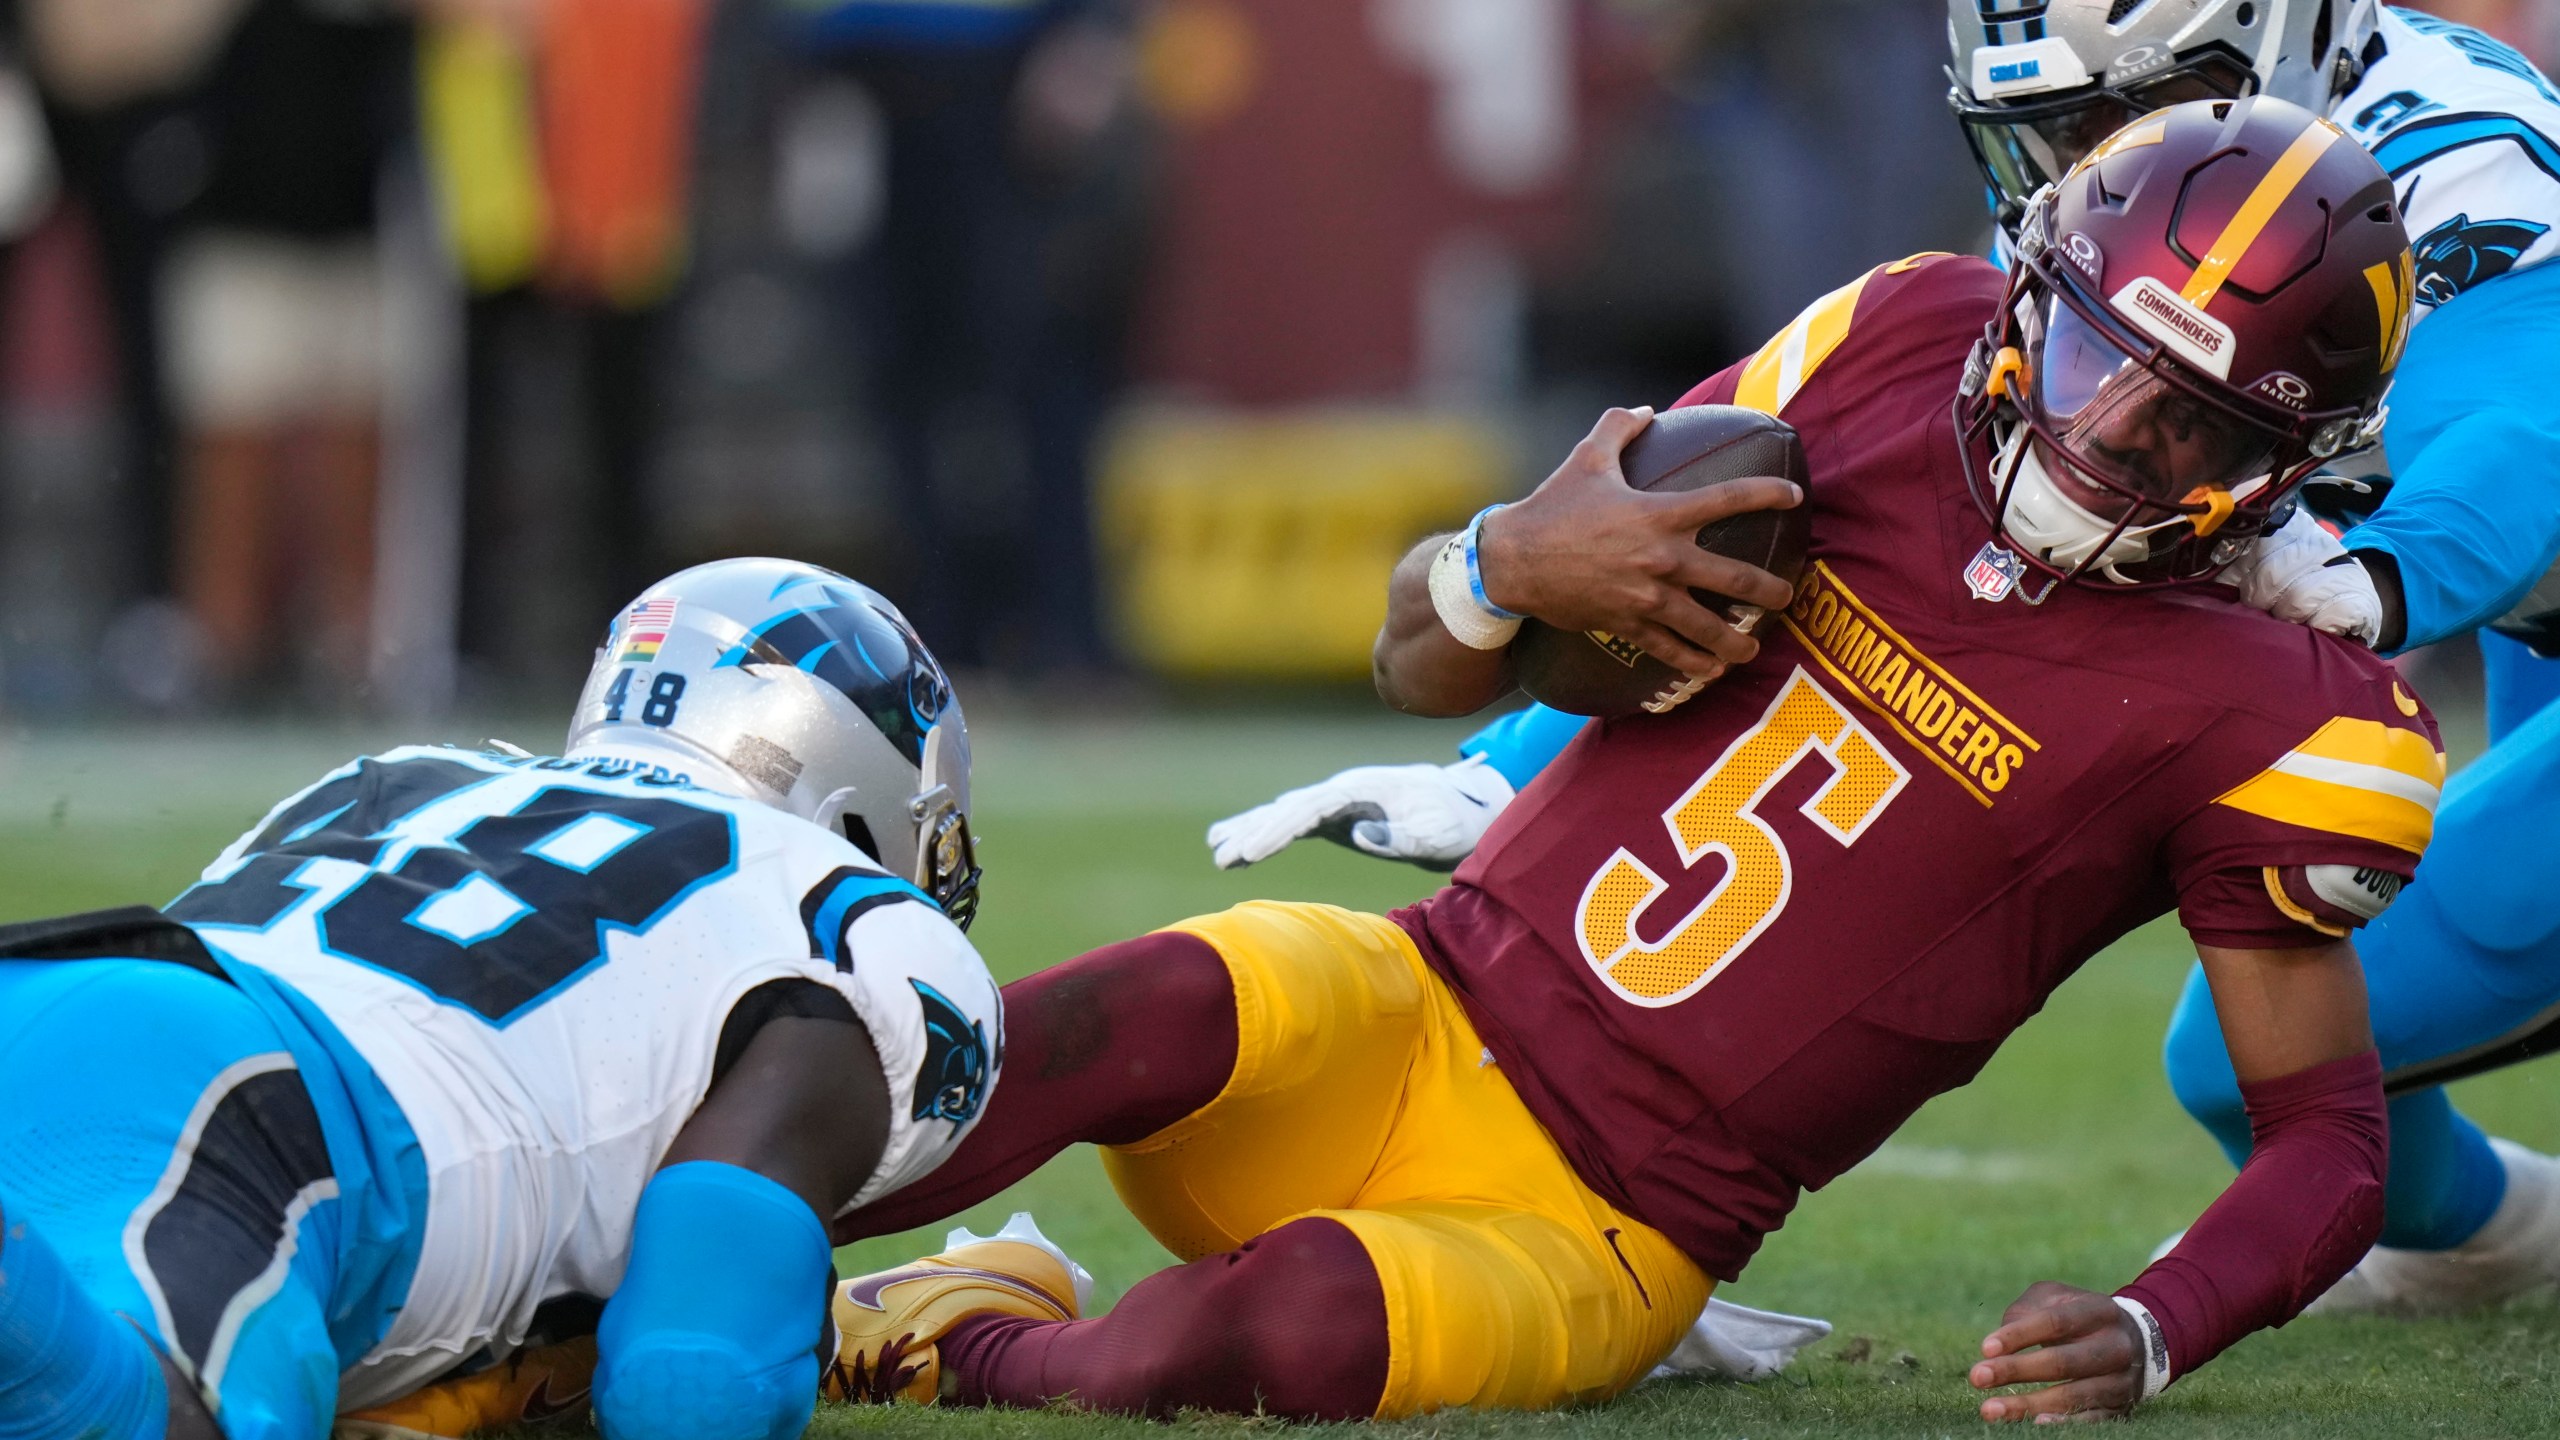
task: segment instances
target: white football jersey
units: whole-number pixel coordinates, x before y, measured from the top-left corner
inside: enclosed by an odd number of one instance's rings
[[[398,1396],[484,1350],[512,1352],[543,1302],[564,1295],[611,1296],[624,1275],[639,1194],[711,1084],[722,1025],[740,998],[774,980],[813,980],[842,996],[867,1028],[886,1070],[892,1105],[888,1149],[856,1205],[921,1177],[946,1158],[982,1111],[1001,1056],[999,990],[968,942],[937,908],[837,835],[777,810],[697,788],[662,770],[613,758],[545,759],[412,746],[354,762],[277,807],[167,910],[229,959],[265,970],[310,1000],[375,1070],[417,1136],[430,1187],[414,1281],[389,1335],[342,1378],[341,1406],[351,1410]]]
[[[2477,31],[2430,16],[2386,7],[2381,10],[2372,59],[2356,88],[2338,102],[2330,116],[2370,150],[2392,178],[2412,241],[2420,317],[2467,288],[2560,256],[2560,91],[2515,50]]]

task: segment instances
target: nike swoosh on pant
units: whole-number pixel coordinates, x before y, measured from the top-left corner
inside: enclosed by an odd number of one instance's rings
[[[557,1375],[546,1375],[535,1390],[526,1397],[521,1418],[527,1422],[557,1417],[586,1406],[590,1397],[590,1386],[582,1383],[566,1395],[553,1395],[553,1387]]]

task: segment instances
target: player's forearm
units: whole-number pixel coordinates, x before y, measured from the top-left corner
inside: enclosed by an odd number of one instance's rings
[[[1437,615],[1429,592],[1430,564],[1449,537],[1442,535],[1428,537],[1401,561],[1390,579],[1388,614],[1373,651],[1373,672],[1378,693],[1390,706],[1408,713],[1430,716],[1456,716],[1474,713],[1509,692],[1512,686],[1507,650],[1478,650],[1459,642]]]
[[[2234,1181],[2170,1252],[2118,1293],[2143,1305],[2162,1326],[2171,1377],[2182,1376],[2254,1330],[2283,1325],[2348,1271],[2381,1234],[2388,1127],[2378,1055],[2369,1050],[2286,1076],[2241,1084],[2255,1139],[2251,1157]]]
[[[2502,406],[2468,415],[2444,428],[2406,465],[2384,507],[2346,537],[2350,550],[2387,554],[2398,582],[2403,629],[2396,647],[2386,634],[2384,650],[2414,648],[2466,632],[2505,614],[2549,570],[2560,553],[2560,412],[2547,421]]]
[[[669,1168],[697,1160],[738,1167],[782,1185],[820,1216],[832,1216],[858,1195],[878,1172],[889,1137],[890,1102],[884,1068],[870,1035],[846,1006],[842,1016],[782,1016],[763,1021],[678,1134],[660,1163]]]
[[[2395,479],[2393,491],[2374,518],[2348,534],[2349,548],[2385,550],[2395,558],[2404,593],[2405,646],[2421,645],[2468,630],[2503,615],[2547,571],[2560,547],[2560,384],[2560,265],[2547,264],[2477,286],[2436,309],[2412,331],[2392,389],[2385,442]]]
[[[1459,745],[1461,755],[1481,757],[1516,790],[1524,788],[1593,722],[1585,717],[1561,712],[1540,703],[1497,719]]]

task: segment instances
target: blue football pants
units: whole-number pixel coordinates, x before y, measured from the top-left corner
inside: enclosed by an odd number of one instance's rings
[[[2560,1000],[2560,721],[2560,662],[2538,659],[2517,642],[2483,632],[2492,744],[2487,753],[2448,783],[2435,820],[2434,838],[2414,883],[2354,941],[2365,971],[2376,1038],[2386,1072],[2476,1049],[2527,1028]],[[2504,1198],[2504,1172],[2482,1133],[2437,1088],[2398,1098],[2390,1106],[2391,1147],[2383,1244],[2410,1249],[2448,1249],[2475,1234]],[[2192,970],[2163,1048],[2170,1083],[2181,1104],[2214,1135],[2236,1166],[2251,1151],[2250,1129],[2201,967]]]
[[[0,1268],[8,1267],[19,1238],[32,1233],[42,1244],[18,1246],[14,1264],[49,1266],[80,1321],[104,1311],[105,1323],[55,1326],[99,1348],[87,1365],[131,1372],[145,1336],[175,1359],[212,1406],[229,1440],[325,1440],[335,1411],[339,1361],[326,1321],[337,1251],[340,1199],[320,1121],[280,1034],[255,1004],[227,983],[174,963],[130,960],[0,961],[0,1210],[12,1239],[0,1245]],[[153,1440],[164,1423],[71,1385],[33,1383],[0,1392],[0,1434],[15,1440]],[[25,1353],[30,1336],[0,1327],[0,1377],[44,1368]],[[55,1357],[54,1375],[76,1374],[80,1357]]]

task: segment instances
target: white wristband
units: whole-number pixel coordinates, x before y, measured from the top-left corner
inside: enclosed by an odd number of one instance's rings
[[[2115,1304],[2134,1319],[2142,1337],[2144,1375],[2140,1401],[2148,1401],[2161,1392],[2173,1378],[2170,1369],[2168,1348],[2162,1327],[2150,1311],[2138,1301],[2120,1295],[2112,1297]]]
[[[1503,648],[1517,635],[1521,621],[1517,618],[1501,619],[1477,601],[1466,561],[1465,535],[1452,535],[1432,562],[1428,575],[1428,588],[1436,615],[1452,636],[1471,648],[1490,651]]]

